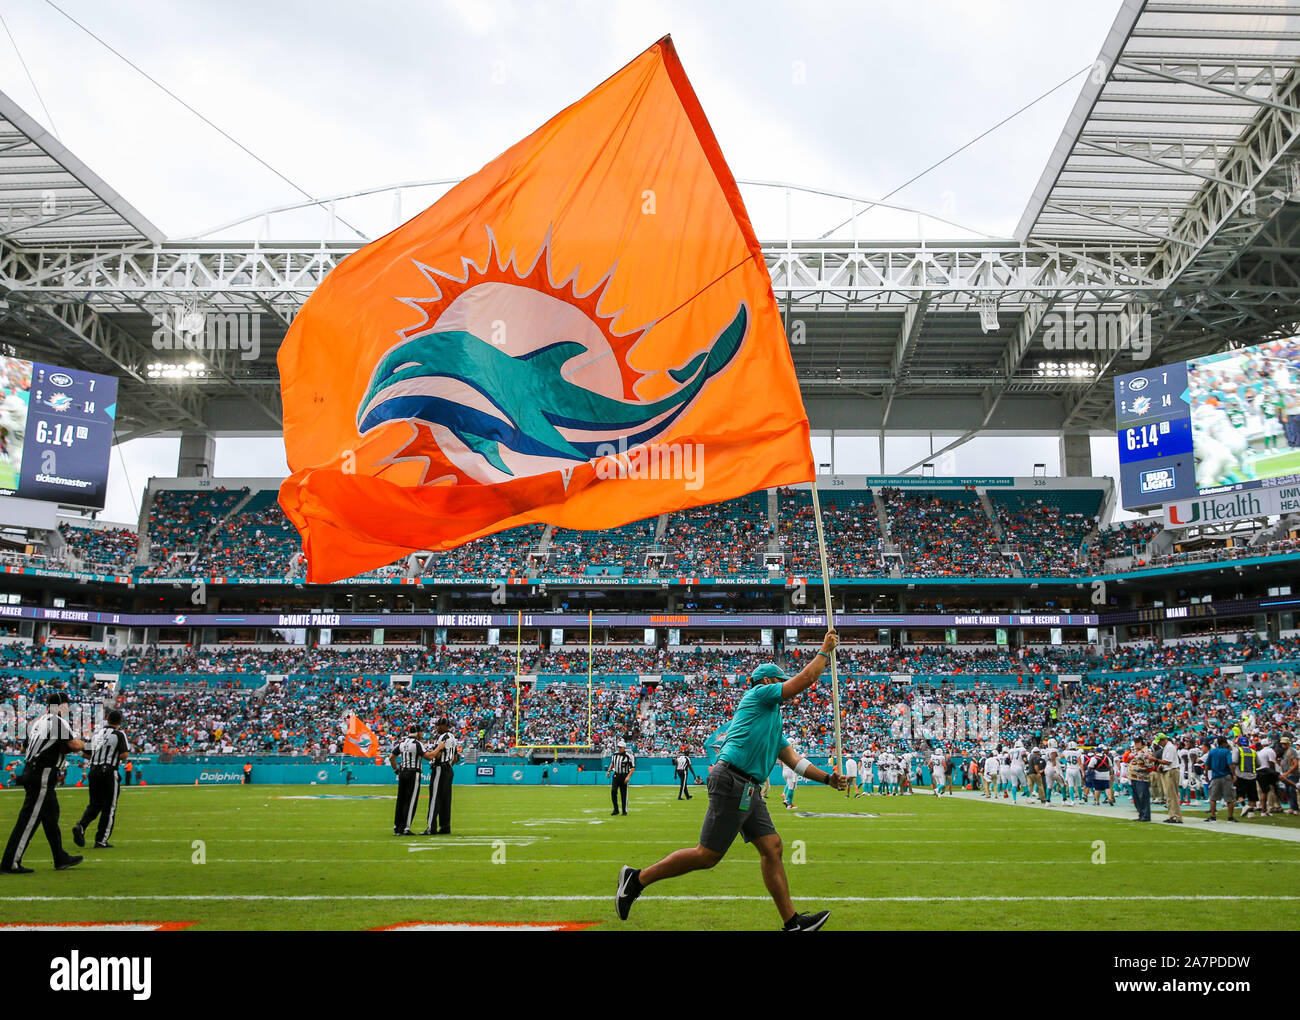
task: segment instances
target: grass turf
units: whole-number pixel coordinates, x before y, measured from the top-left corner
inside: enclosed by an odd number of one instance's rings
[[[23,863],[39,870],[31,876],[0,876],[0,922],[186,921],[198,929],[360,929],[411,922],[589,922],[603,929],[772,929],[779,921],[761,882],[756,853],[738,840],[718,868],[658,884],[638,900],[627,923],[616,920],[611,904],[619,864],[647,865],[674,848],[695,844],[707,801],[701,788],[691,802],[677,802],[675,788],[632,787],[628,817],[610,817],[606,787],[498,787],[465,785],[456,787],[452,837],[393,837],[393,787],[124,787],[111,851],[86,850],[86,864],[64,873],[53,872],[45,839],[38,831]],[[1216,895],[1288,900],[1300,871],[1300,843],[1258,839],[1186,826],[1136,825],[1122,806],[1111,819],[1070,813],[1070,809],[1021,809],[919,792],[912,797],[847,799],[821,787],[800,787],[796,808],[828,817],[802,817],[781,807],[778,788],[768,802],[783,838],[792,891],[799,910],[832,909],[831,929],[1205,929],[1222,927],[1230,904]],[[60,790],[64,839],[84,806],[85,790]],[[21,800],[19,791],[0,792],[0,836],[8,836]],[[206,864],[192,863],[195,840],[205,843]],[[494,840],[505,840],[505,863],[493,863]],[[1105,843],[1105,863],[1093,863],[1097,840]],[[415,817],[423,828],[423,796]]]

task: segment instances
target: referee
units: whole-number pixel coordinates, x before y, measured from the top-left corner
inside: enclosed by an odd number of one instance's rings
[[[422,760],[431,760],[432,754],[419,738],[420,730],[419,725],[410,725],[407,736],[393,746],[389,761],[398,779],[398,788],[394,820],[394,836],[412,836],[410,825],[419,798],[422,776]]]
[[[108,841],[114,828],[117,804],[121,785],[117,766],[130,754],[130,745],[127,736],[121,730],[123,715],[118,709],[112,709],[107,716],[107,725],[98,729],[92,739],[90,752],[89,789],[89,803],[79,822],[72,829],[73,840],[78,847],[85,847],[85,830],[97,816],[99,820],[94,847],[100,850],[113,847]]]
[[[629,780],[635,769],[635,759],[626,749],[626,742],[619,739],[616,751],[607,770],[607,777],[612,773],[611,798],[613,805],[612,816],[620,815],[619,800],[621,794],[623,816],[627,816],[627,789]]]
[[[429,804],[426,828],[420,835],[450,834],[453,775],[454,765],[460,760],[459,741],[449,730],[449,720],[444,717],[438,719],[436,725],[437,738],[431,752],[432,766],[430,776]]]
[[[675,769],[678,776],[680,785],[678,799],[693,799],[688,789],[687,778],[688,772],[692,778],[698,778],[695,773],[689,756],[684,747],[675,758]]]
[[[21,782],[27,792],[0,863],[0,874],[30,874],[33,870],[22,866],[21,861],[38,823],[42,825],[53,855],[55,870],[65,870],[82,862],[83,857],[69,855],[64,851],[58,821],[57,786],[67,753],[84,750],[84,742],[76,738],[67,719],[70,703],[67,693],[53,692],[47,698],[47,712],[29,726],[25,757],[25,769]]]

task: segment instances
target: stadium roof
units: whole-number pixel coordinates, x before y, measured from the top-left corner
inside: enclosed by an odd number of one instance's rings
[[[0,201],[5,209],[0,224],[0,238],[24,245],[41,245],[68,242],[162,242],[164,234],[8,97],[0,91]]]
[[[1112,376],[1137,369],[1130,342],[1149,339],[1153,361],[1178,360],[1300,331],[1300,5],[1233,0],[1178,2],[1126,0],[1012,239],[940,242],[776,241],[763,244],[813,427],[848,432],[1046,433],[1113,429]],[[0,95],[0,189],[15,199],[7,211],[0,202],[0,334],[25,355],[114,374],[122,380],[118,438],[193,430],[224,434],[277,434],[281,422],[275,351],[305,298],[358,241],[170,241],[10,101]],[[158,351],[152,342],[159,322],[232,313],[252,313],[259,323],[258,353]],[[1060,317],[1101,313],[1122,324],[1122,342],[1095,350],[1059,350],[1046,344]],[[180,381],[150,374],[156,363],[201,363],[201,375]],[[49,184],[69,207],[62,219],[39,216]]]
[[[1264,109],[1282,106],[1278,93],[1300,60],[1300,8],[1290,4],[1223,2],[1153,2],[1125,1],[1016,230],[1016,238],[1166,243],[1207,184],[1226,182],[1222,170]]]

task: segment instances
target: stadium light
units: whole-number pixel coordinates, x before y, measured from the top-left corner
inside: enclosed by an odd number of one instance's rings
[[[207,367],[202,362],[192,361],[184,363],[171,363],[159,362],[147,364],[145,373],[147,378],[173,381],[186,379],[205,378],[208,373]]]

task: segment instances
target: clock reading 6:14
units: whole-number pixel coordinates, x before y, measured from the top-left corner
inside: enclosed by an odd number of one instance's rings
[[[74,440],[74,426],[66,423],[55,423],[51,424],[42,419],[37,421],[36,432],[36,438],[39,443],[49,445],[62,445],[72,447]]]
[[[1125,431],[1126,446],[1129,451],[1141,450],[1150,447],[1158,447],[1160,438],[1159,423],[1155,422],[1146,425],[1130,428]]]

